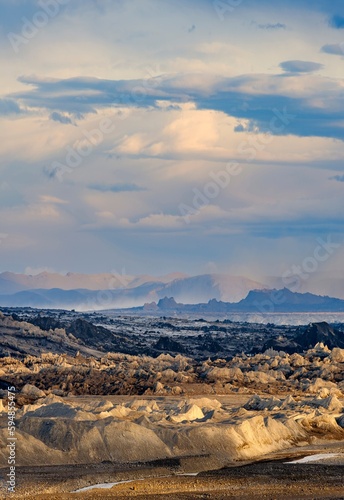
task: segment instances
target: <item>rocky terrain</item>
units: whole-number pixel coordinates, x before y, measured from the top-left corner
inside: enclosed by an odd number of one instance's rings
[[[21,487],[17,489],[20,497],[24,486],[27,497],[30,492],[33,498],[39,498],[38,493],[67,492],[70,496],[73,491],[100,483],[114,483],[123,480],[163,476],[160,480],[156,479],[136,485],[118,485],[123,497],[135,495],[136,489],[148,498],[155,492],[166,493],[180,490],[189,491],[198,488],[202,491],[221,490],[225,477],[240,477],[241,495],[246,489],[242,481],[247,483],[263,472],[259,467],[241,471],[230,468],[265,458],[270,460],[284,457],[284,461],[320,450],[336,457],[328,461],[327,471],[329,486],[337,486],[337,494],[343,478],[341,467],[336,466],[344,463],[344,403],[335,395],[340,393],[334,386],[329,389],[318,384],[317,388],[312,386],[301,395],[271,397],[255,395],[201,396],[176,398],[155,396],[133,397],[74,397],[61,398],[53,394],[47,395],[30,386],[24,386],[20,395],[31,399],[31,404],[25,404],[17,412],[17,469],[22,478]],[[270,466],[264,473],[275,483],[278,476],[284,487],[292,477],[294,486],[298,476],[289,476],[285,468]],[[219,475],[202,475],[185,484],[182,476],[176,482],[176,474],[194,474],[212,469],[219,470]],[[300,480],[315,485],[316,481],[299,468]],[[1,458],[5,464],[7,450],[5,444],[0,450]],[[233,480],[227,481],[227,490],[233,489]],[[97,498],[103,495],[89,496],[86,489],[84,498]],[[57,475],[69,463],[64,476]],[[86,464],[81,473],[76,464]],[[7,429],[3,428],[0,432],[5,439]],[[33,476],[39,475],[40,481],[33,481]],[[48,480],[54,470],[54,481]],[[41,466],[47,470],[44,478]],[[25,470],[31,470],[31,480]],[[6,418],[2,412],[2,422]],[[313,498],[323,498],[313,494]]]
[[[31,311],[25,310],[11,315],[0,314],[0,378],[20,389],[26,384],[34,385],[39,389],[49,389],[59,396],[88,394],[97,395],[115,395],[146,394],[175,395],[199,392],[206,394],[227,394],[232,392],[262,391],[266,393],[294,393],[302,394],[305,388],[328,389],[334,394],[342,389],[343,333],[339,328],[333,327],[324,322],[301,327],[277,327],[273,325],[253,325],[224,322],[189,321],[172,318],[151,319],[143,318],[115,318],[90,314],[83,317],[79,314],[59,312],[49,316],[33,315]]]
[[[224,484],[240,483],[240,472],[233,478],[234,471],[224,469],[221,478],[215,475],[179,478],[177,484],[172,475],[193,473],[281,457],[297,457],[310,451],[335,451],[342,461],[344,434],[344,349],[340,347],[343,337],[341,325],[329,325],[324,322],[301,327],[241,324],[224,321],[193,321],[175,318],[134,318],[60,311],[39,313],[26,309],[5,311],[0,317],[1,352],[0,363],[0,424],[1,442],[6,444],[7,426],[7,386],[16,386],[16,406],[17,467],[22,479],[21,487],[37,499],[39,494],[68,495],[77,489],[94,484],[146,478],[152,476],[169,476],[149,483],[119,484],[115,498],[134,496],[153,499],[155,493],[173,493],[182,487],[191,494],[194,488],[211,489],[211,498],[219,498]],[[335,463],[328,470],[328,491],[335,492],[342,479]],[[85,498],[100,498],[107,493],[76,493]],[[0,454],[4,464],[8,450],[3,443]],[[281,484],[286,484],[284,469],[279,471]],[[261,468],[258,484],[262,485],[263,477],[266,472]],[[55,476],[67,466],[65,476]],[[315,482],[307,476],[306,483],[314,486]],[[54,471],[54,479],[50,481],[50,471]],[[87,465],[83,472],[77,467]]]
[[[59,395],[117,395],[144,394],[175,395],[201,393],[206,394],[221,394],[259,392],[271,394],[295,394],[302,395],[306,392],[313,394],[321,393],[322,396],[341,396],[343,385],[344,350],[339,348],[329,349],[322,344],[318,344],[303,354],[280,352],[270,349],[264,353],[252,356],[238,355],[229,360],[221,359],[199,361],[180,355],[162,354],[155,358],[147,356],[134,356],[118,353],[108,353],[99,358],[79,354],[73,355],[47,353],[40,356],[27,356],[22,359],[11,357],[0,358],[0,378],[19,389],[28,383],[40,389]]]
[[[184,355],[196,360],[215,359],[219,358],[230,359],[238,353],[255,354],[270,348],[291,354],[295,352],[301,353],[321,342],[330,348],[337,347],[344,348],[343,324],[320,322],[302,326],[234,322],[229,319],[214,320],[199,318],[194,320],[172,316],[149,317],[143,316],[114,315],[106,312],[80,313],[74,311],[52,310],[38,310],[23,308],[3,308],[4,315],[0,313],[0,356],[11,355],[18,358],[28,355],[38,356],[42,353],[50,353],[74,355],[78,353],[99,358],[109,352],[117,352],[134,355],[143,355],[156,357],[161,354]]]

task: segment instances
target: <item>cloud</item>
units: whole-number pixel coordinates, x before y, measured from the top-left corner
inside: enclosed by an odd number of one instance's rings
[[[102,192],[110,192],[114,193],[127,192],[144,191],[146,189],[135,184],[127,184],[92,184],[88,186],[90,189]]]
[[[334,28],[337,29],[344,29],[344,17],[340,15],[336,14],[329,19],[329,25]]]
[[[330,18],[343,14],[343,0],[291,0],[244,0],[220,22],[212,0],[139,0],[73,0],[15,54],[6,36],[9,30],[20,34],[24,17],[31,21],[41,0],[0,0],[1,20],[0,60],[6,69],[0,83],[0,116],[1,133],[0,162],[2,185],[0,204],[1,233],[10,235],[0,249],[2,268],[48,268],[98,272],[125,265],[131,273],[186,268],[196,272],[211,258],[220,268],[231,260],[233,268],[244,263],[274,271],[271,266],[302,262],[317,237],[333,228],[342,232],[341,215],[344,150],[344,99],[342,77],[337,60],[319,53],[320,47],[330,44],[327,53],[343,56],[340,33],[327,25]],[[98,129],[103,118],[111,119],[115,128],[59,183],[48,178],[56,176],[55,162],[66,163],[67,149],[85,145],[86,134]],[[203,194],[215,177],[226,186],[186,224],[178,209],[180,202],[193,207],[195,188]],[[238,162],[243,170],[226,185],[226,167],[229,162]],[[304,62],[316,61],[312,66],[277,66],[300,59]],[[18,80],[19,74],[39,75]],[[269,137],[272,122],[279,127]],[[320,74],[318,63],[326,63]]]
[[[292,134],[302,136],[317,136],[338,138],[343,139],[343,117],[340,110],[344,108],[344,97],[339,79],[311,75],[311,73],[322,67],[319,63],[304,61],[286,61],[280,64],[287,72],[282,75],[260,74],[248,74],[231,77],[200,76],[200,74],[162,75],[152,81],[126,80],[109,80],[81,77],[66,80],[29,78],[22,78],[21,81],[36,86],[32,91],[16,94],[27,106],[59,110],[63,113],[75,113],[78,109],[82,114],[96,113],[103,108],[113,112],[113,119],[122,109],[145,109],[149,111],[161,108],[161,101],[169,102],[183,106],[188,103],[196,108],[218,111],[237,118],[251,120],[262,130],[268,130],[275,110],[298,118],[294,120],[289,120],[288,127],[280,127],[278,134]],[[141,131],[122,139],[123,152],[139,152],[145,143],[144,133]]]
[[[10,99],[0,99],[0,115],[4,116],[9,115],[15,114],[19,114],[22,112],[20,108],[16,102]]]
[[[322,69],[324,67],[322,64],[308,61],[292,60],[290,61],[285,61],[281,63],[280,62],[280,66],[284,71],[292,73],[311,73],[318,70]]]
[[[39,199],[41,203],[46,203],[62,205],[67,204],[69,203],[67,201],[54,196],[48,195],[40,195]]]
[[[344,175],[335,175],[337,176],[333,176],[328,179],[332,180],[335,180],[339,182],[344,182]]]
[[[52,112],[50,116],[50,118],[54,121],[59,122],[63,124],[72,124],[72,120],[67,116],[57,112]]]
[[[110,213],[97,213],[100,217],[98,223],[104,227],[114,227],[125,230],[134,228],[141,231],[156,231],[165,233],[177,231],[185,232],[189,230],[191,226],[186,223],[186,217],[193,227],[200,227],[204,224],[211,226],[214,221],[218,219],[226,221],[230,218],[229,214],[215,205],[208,204],[197,210],[191,208],[190,213],[186,208],[184,214],[181,210],[176,214],[165,213],[161,211],[158,213],[152,213],[143,217],[127,218],[123,218],[119,220]]]
[[[235,126],[234,131],[237,132],[244,132],[246,130],[244,125],[242,124],[237,124],[239,125]]]
[[[57,166],[53,167],[50,165],[45,165],[43,168],[43,173],[50,179],[58,179],[60,170],[59,169]]]
[[[344,56],[344,43],[342,42],[343,43],[333,44],[328,44],[324,45],[321,49],[321,52],[333,55],[337,55]]]
[[[259,4],[259,8],[266,8],[271,10],[272,8],[281,9],[286,9],[288,6],[292,11],[308,9],[309,10],[317,10],[321,11],[330,12],[331,14],[335,11],[339,11],[343,9],[343,5],[342,0],[331,0],[331,2],[328,0],[312,0],[312,3],[310,4],[309,0],[299,0],[296,2],[290,2],[286,4],[285,0],[260,0]],[[246,0],[246,3],[250,9],[256,7],[256,0]]]
[[[282,23],[277,23],[271,24],[273,23],[269,23],[265,24],[258,24],[258,28],[264,30],[269,30],[267,31],[276,30],[285,29],[287,28],[286,24]]]

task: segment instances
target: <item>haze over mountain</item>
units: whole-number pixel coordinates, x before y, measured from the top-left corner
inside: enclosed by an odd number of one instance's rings
[[[251,291],[267,290],[264,297],[260,296],[260,301],[266,302],[271,289],[281,289],[288,288],[283,283],[283,279],[276,277],[264,277],[262,281],[258,281],[241,276],[234,276],[226,274],[207,274],[195,276],[190,276],[180,273],[173,273],[162,276],[141,275],[135,276],[111,273],[93,274],[82,274],[74,273],[60,274],[45,271],[35,275],[6,272],[0,273],[0,305],[5,306],[32,307],[94,309],[119,308],[126,308],[142,306],[146,303],[158,302],[165,297],[173,297],[177,303],[192,304],[206,303],[211,300],[227,303],[238,303],[246,298],[246,308],[252,309],[252,294],[248,296]],[[299,306],[297,297],[304,293],[311,292],[315,295],[323,295],[344,299],[344,284],[342,280],[334,281],[333,289],[337,293],[331,293],[328,286],[322,287],[320,282],[324,283],[324,276],[322,281],[315,283],[305,281],[300,283],[297,290],[293,285],[284,306],[277,308],[281,310],[288,310],[289,306],[294,310],[306,305],[303,297]],[[332,301],[330,305],[326,303],[326,310],[333,310],[333,305],[337,311],[338,304]],[[324,300],[312,305],[312,311],[317,304],[324,305]]]
[[[94,274],[90,275],[69,273],[65,275],[45,272],[35,275],[8,273],[0,273],[0,305],[12,306],[63,307],[77,307],[83,304],[85,308],[126,307],[140,306],[147,302],[157,301],[166,296],[173,296],[178,301],[184,303],[193,303],[206,302],[211,299],[237,302],[244,298],[250,290],[267,288],[265,284],[242,277],[216,274],[210,274],[190,277],[180,273],[174,273],[159,277],[145,275],[135,276],[108,274]]]
[[[48,289],[59,288],[65,290],[83,289],[94,290],[101,290],[121,288],[129,288],[139,286],[147,282],[155,281],[163,283],[168,283],[176,279],[186,277],[186,275],[181,273],[173,273],[158,277],[153,277],[148,275],[132,276],[124,274],[111,273],[89,274],[83,274],[68,272],[66,275],[44,271],[38,274],[24,274],[9,272],[0,273],[0,293],[5,294],[26,290],[39,289]]]
[[[279,312],[344,312],[344,301],[338,298],[290,290],[281,286],[278,291],[271,286],[244,277],[216,274],[209,274],[190,277],[179,273],[156,277],[145,275],[133,276],[109,274],[94,274],[90,275],[69,273],[65,275],[45,272],[35,275],[8,273],[0,273],[0,307],[25,307],[93,310],[136,308],[145,312],[150,311],[157,313],[166,310],[185,313],[205,312],[211,313],[254,312],[264,313]],[[278,279],[266,278],[267,283],[279,283]]]
[[[293,291],[303,293],[309,292],[314,294],[323,295],[344,299],[344,277],[340,269],[335,272],[328,271],[326,272],[317,270],[315,273],[307,273],[302,271],[301,275],[296,274],[286,278],[279,276],[263,276],[262,281],[267,284],[269,288],[275,288],[280,289],[285,287],[289,288]]]

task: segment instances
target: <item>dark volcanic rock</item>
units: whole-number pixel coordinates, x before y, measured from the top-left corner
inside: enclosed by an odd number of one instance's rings
[[[303,352],[304,349],[297,343],[293,340],[282,336],[278,336],[280,337],[270,339],[264,344],[262,348],[256,347],[252,349],[251,353],[256,354],[259,352],[264,352],[269,349],[272,349],[276,351],[282,351],[291,354],[298,352],[299,353]]]
[[[337,347],[344,348],[344,333],[331,327],[327,322],[322,322],[318,323],[313,323],[305,327],[299,327],[297,333],[290,337],[280,336],[270,339],[263,345],[262,349],[255,348],[252,352],[263,352],[268,349],[272,348],[277,351],[283,351],[291,354],[296,352],[301,353],[309,349],[313,348],[316,344],[321,342],[330,349]]]
[[[313,323],[308,326],[300,331],[294,338],[295,342],[299,344],[303,349],[308,349],[313,347],[319,342],[324,343],[327,347],[331,349],[337,347],[344,348],[344,333],[334,329],[326,322],[321,322],[319,323]]]
[[[66,332],[71,334],[78,339],[83,341],[87,345],[97,346],[106,343],[112,344],[114,342],[115,338],[114,334],[110,331],[100,326],[96,326],[80,318],[74,321],[66,328]]]
[[[206,351],[213,353],[218,353],[222,351],[224,349],[223,348],[220,343],[212,338],[207,338],[204,342],[200,347],[201,350]]]
[[[54,330],[58,328],[63,328],[64,325],[59,321],[52,317],[46,316],[38,316],[30,320],[30,323],[33,324],[38,327],[45,331]]]
[[[168,352],[172,352],[185,353],[186,351],[185,349],[179,342],[175,341],[169,337],[165,336],[161,336],[163,337],[160,337],[157,343],[152,346],[154,348],[161,351]]]

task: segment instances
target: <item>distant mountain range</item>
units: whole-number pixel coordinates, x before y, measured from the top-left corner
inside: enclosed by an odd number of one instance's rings
[[[168,309],[186,312],[259,312],[263,313],[274,312],[344,312],[344,300],[312,293],[292,292],[283,286],[280,279],[267,277],[263,283],[240,276],[234,276],[223,274],[208,274],[190,277],[180,273],[176,273],[158,277],[146,275],[134,276],[110,274],[94,274],[90,275],[70,273],[65,275],[45,272],[35,275],[28,275],[5,272],[0,274],[0,307],[26,307],[89,310],[136,308],[148,311]]]
[[[157,277],[145,275],[135,276],[106,274],[92,275],[86,275],[69,273],[65,276],[46,272],[33,276],[11,273],[0,273],[0,306],[19,306],[97,309],[140,306],[147,302],[157,301],[166,296],[174,296],[176,300],[185,303],[195,303],[204,302],[212,299],[236,302],[245,297],[251,289],[265,289],[267,285],[243,277],[215,274],[210,274],[191,277],[178,273]]]
[[[124,288],[134,288],[146,283],[152,282],[163,283],[169,283],[175,280],[187,277],[187,275],[180,273],[173,273],[160,277],[153,277],[148,275],[132,276],[124,274],[115,273],[89,274],[68,273],[64,275],[56,273],[50,273],[45,271],[35,275],[20,274],[9,272],[0,273],[0,294],[6,294],[29,290],[58,288],[64,290],[88,289],[96,291],[100,290]]]
[[[177,303],[173,297],[161,299],[157,304],[154,302],[135,309],[144,311],[176,313],[260,313],[264,314],[268,313],[305,312],[344,312],[344,300],[324,296],[320,296],[308,293],[303,294],[292,292],[286,288],[279,290],[254,290],[249,292],[246,298],[236,303],[224,302],[211,299],[207,303],[193,304],[185,304]]]

